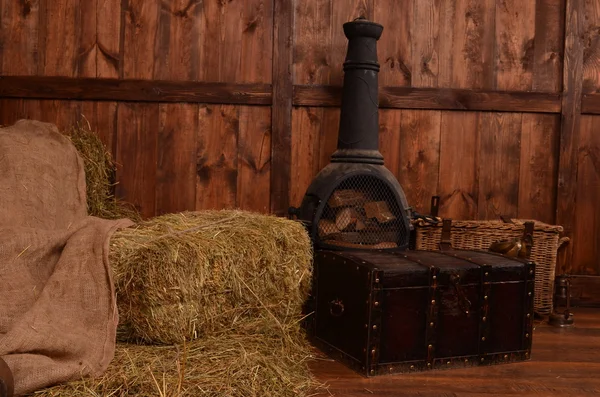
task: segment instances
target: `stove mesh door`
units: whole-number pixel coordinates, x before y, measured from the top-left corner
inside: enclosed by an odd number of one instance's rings
[[[346,179],[337,186],[326,202],[317,223],[317,240],[320,246],[341,247],[363,249],[391,249],[403,245],[408,238],[408,234],[397,197],[389,186],[382,180],[376,177],[368,175],[358,175]]]

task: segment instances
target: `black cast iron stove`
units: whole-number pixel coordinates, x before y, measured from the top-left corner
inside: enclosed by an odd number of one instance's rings
[[[294,215],[307,225],[315,248],[339,250],[368,249],[401,250],[408,248],[410,229],[409,217],[410,212],[405,195],[397,179],[384,165],[383,157],[379,151],[378,82],[379,63],[377,57],[377,42],[383,32],[383,25],[360,18],[342,25],[349,42],[344,67],[344,80],[337,150],[331,157],[331,163],[321,170],[308,188],[300,208],[290,208],[290,215]]]

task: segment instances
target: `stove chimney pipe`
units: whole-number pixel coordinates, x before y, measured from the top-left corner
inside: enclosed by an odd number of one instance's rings
[[[383,26],[362,18],[343,24],[344,33],[348,39],[348,46],[346,58],[344,64],[344,79],[337,151],[331,157],[332,162],[383,164],[383,157],[379,151],[378,82],[378,73],[380,68],[377,56],[377,41],[383,32]]]

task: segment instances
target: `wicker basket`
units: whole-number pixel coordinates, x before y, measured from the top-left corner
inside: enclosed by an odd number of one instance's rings
[[[531,258],[536,264],[534,310],[538,313],[544,315],[551,313],[553,301],[553,288],[558,250],[570,238],[559,236],[563,231],[562,226],[551,225],[535,220]],[[500,221],[452,221],[451,238],[452,247],[457,249],[486,250],[495,241],[523,236],[525,219],[512,219],[513,224]],[[435,225],[418,221],[414,223],[416,233],[415,250],[438,250],[441,237],[442,226],[441,222]]]

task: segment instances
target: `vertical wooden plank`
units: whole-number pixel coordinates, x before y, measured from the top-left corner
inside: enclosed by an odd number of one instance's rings
[[[480,219],[497,219],[502,215],[516,218],[519,198],[519,190],[520,146],[522,115],[518,113],[500,113],[480,112],[479,117],[480,145],[479,164],[479,183],[478,214]]]
[[[24,117],[27,118],[55,124],[60,131],[65,131],[75,125],[80,116],[81,110],[80,102],[74,101],[51,100],[23,100],[23,109]]]
[[[0,126],[9,126],[13,124],[20,119],[24,118],[23,101],[19,99],[0,99]]]
[[[561,76],[562,72],[561,67],[561,61],[563,52],[564,22],[565,0],[536,0],[534,47],[534,61],[532,81],[532,89],[535,91],[556,92],[561,90],[562,85]]]
[[[156,215],[172,213],[195,209],[196,201],[196,137],[198,129],[198,106],[190,104],[161,104],[159,110],[159,125],[157,143],[159,149],[157,153],[156,202]]]
[[[118,109],[118,130],[116,156],[116,161],[119,165],[117,169],[117,177],[116,196],[135,206],[144,218],[153,217],[156,213],[155,203],[157,158],[157,140],[159,124],[159,108],[157,103],[151,105],[131,103],[120,103]]]
[[[600,202],[600,137],[598,133],[600,126],[600,116],[582,116],[580,134],[580,149],[578,153],[578,168],[576,190],[577,203],[573,207],[575,215],[573,234],[573,249],[572,272],[576,274],[591,275],[600,275],[600,245],[598,241],[600,234],[600,210],[598,206]]]
[[[497,48],[497,89],[504,90],[525,91],[531,89],[534,60],[534,46],[536,1],[502,0],[497,3],[495,28]]]
[[[395,175],[397,179],[400,179],[400,163],[401,159],[400,155],[401,141],[401,130],[402,110],[396,109],[380,109],[379,114],[379,142],[380,152],[384,158],[384,165]]]
[[[246,210],[264,213],[270,212],[269,192],[270,188],[270,164],[271,132],[270,123],[271,117],[269,108],[254,106],[240,106],[240,127],[238,147],[237,207]]]
[[[39,20],[40,4],[40,0],[33,0],[24,2],[10,1],[1,1],[0,8],[0,42],[2,50],[0,52],[0,74],[5,75],[33,75],[37,74],[38,60]]]
[[[198,59],[198,80],[205,81],[232,82],[263,82],[267,83],[271,81],[271,66],[273,39],[271,22],[274,16],[279,19],[278,13],[273,14],[274,2],[261,0],[193,2],[198,20],[195,24],[195,28],[199,41],[192,47],[193,59]],[[285,4],[292,14],[293,4]],[[290,21],[290,32],[292,27]]]
[[[98,56],[97,35],[98,24],[97,19],[98,14],[97,9],[98,3],[92,5],[82,5],[79,9],[75,11],[75,25],[74,30],[77,36],[75,59],[76,64],[76,76],[85,77],[97,77],[97,60]]]
[[[523,113],[522,118],[520,172],[519,185],[518,218],[533,219],[552,224],[555,220],[556,197],[555,196],[556,188],[558,139],[560,122],[558,115],[536,114]]]
[[[294,28],[293,80],[295,84],[324,84],[328,80],[327,76],[330,65],[329,64],[327,51],[330,44],[330,36],[332,8],[331,0],[314,0],[312,1],[296,1]],[[277,60],[274,52],[274,59]]]
[[[464,112],[442,111],[441,117],[440,162],[439,172],[438,193],[440,197],[440,216],[456,219],[476,219],[478,212],[478,187],[479,141],[477,113],[471,112]]]
[[[174,1],[161,3],[159,11],[157,42],[157,53],[161,55],[155,58],[154,78],[161,80],[193,80],[196,76],[199,65],[193,65],[192,58],[192,48],[199,39],[198,32],[193,28],[196,21],[196,12],[195,8],[200,7],[199,3],[190,2],[186,0],[176,0]]]
[[[290,186],[292,151],[292,101],[293,87],[292,79],[293,47],[292,43],[293,37],[294,15],[293,2],[285,0],[274,0],[273,45],[273,72],[272,95],[273,100],[272,113],[272,142],[271,155],[272,167],[275,171],[271,173],[271,212],[281,216],[285,216],[290,202]]]
[[[584,0],[567,0],[566,6],[565,39],[565,50],[563,64],[563,90],[561,120],[561,131],[559,151],[559,165],[557,191],[557,205],[556,222],[564,227],[566,235],[572,236],[574,223],[577,182],[577,155],[579,148],[579,140],[583,71],[582,65],[584,50],[582,38],[585,13]],[[561,260],[557,265],[557,270],[565,266],[567,271],[577,264],[572,263],[572,252],[575,242],[567,246]]]
[[[321,108],[319,114],[321,119],[319,133],[319,142],[318,149],[319,153],[318,170],[320,170],[330,163],[331,156],[337,149],[337,143],[339,131],[340,113],[340,108]]]
[[[117,115],[117,102],[97,102],[85,101],[81,103],[81,114],[80,122],[83,123],[89,124],[90,129],[98,135],[104,144],[114,157],[116,154]]]
[[[323,108],[319,108],[301,107],[302,108],[295,108],[293,112],[291,156],[291,161],[294,165],[291,170],[290,194],[290,201],[292,206],[299,206],[305,193],[313,178],[319,172],[319,143],[320,145],[319,132],[321,129],[323,114]],[[273,167],[273,173],[277,173],[277,169]]]
[[[446,88],[464,88],[493,89],[495,85],[495,0],[455,0],[457,1],[442,1],[440,11],[439,67],[438,86]]]
[[[414,2],[413,19],[411,25],[410,41],[412,46],[411,51],[412,55],[411,64],[412,77],[411,82],[413,87],[437,87],[437,80],[439,64],[438,53],[439,28],[440,6],[441,0],[419,0]]]
[[[583,93],[599,92],[600,88],[600,32],[598,28],[600,24],[600,3],[596,0],[587,0],[583,3],[580,3],[585,0],[580,0],[579,4],[582,8],[583,13],[579,16],[581,25],[581,37],[583,40],[583,70],[582,74],[583,86]]]
[[[343,73],[342,69],[347,47],[347,39],[343,32],[343,24],[356,18],[369,16],[372,12],[372,0],[311,0],[311,1],[296,1],[295,15],[293,71],[295,84],[322,84],[341,85],[343,80]]]
[[[234,208],[236,204],[236,195],[238,172],[238,164],[239,107],[230,105],[201,105],[199,115],[199,134],[197,138],[196,183],[196,210]]]
[[[105,78],[119,78],[120,51],[120,32],[122,27],[121,22],[121,9],[111,0],[97,0],[96,7],[96,77]]]
[[[273,45],[273,0],[253,0],[251,1],[241,1],[244,5],[242,19],[241,55],[240,74],[234,82],[252,82],[271,83],[272,79]],[[239,21],[235,21],[234,24],[239,26]]]
[[[79,10],[85,5],[80,5],[80,0],[45,0],[45,14],[40,23],[45,23],[45,40],[41,45],[44,51],[44,61],[41,65],[41,74],[48,76],[62,76],[73,77],[77,76],[79,67],[78,56],[81,23]]]
[[[420,213],[428,213],[430,208],[431,196],[436,195],[439,176],[441,111],[415,110],[406,110],[402,110],[400,148],[400,165],[399,180],[407,197],[410,206]]]
[[[374,3],[374,10],[375,20],[384,26],[384,30],[381,38],[378,44],[378,54],[381,65],[381,69],[379,79],[381,86],[410,86],[412,79],[412,70],[411,37],[411,28],[413,20],[413,7],[414,1],[378,0]]]
[[[134,79],[152,79],[154,75],[155,60],[156,58],[155,48],[157,44],[157,32],[159,8],[158,2],[139,0],[128,0],[128,7],[126,11],[125,26],[123,26],[124,32],[123,65],[123,77]]]

